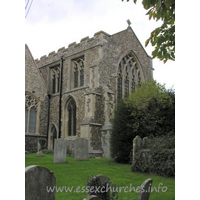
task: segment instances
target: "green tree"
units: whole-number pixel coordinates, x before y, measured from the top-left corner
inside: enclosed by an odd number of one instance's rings
[[[159,59],[164,61],[164,64],[168,60],[175,60],[175,0],[143,0],[142,3],[145,9],[148,10],[147,15],[149,15],[149,19],[162,20],[163,24],[159,27],[152,31],[150,36],[146,41],[145,46],[147,46],[151,41],[152,46],[155,46],[155,50],[152,53],[153,58],[157,57]],[[136,4],[137,0],[133,0]],[[129,0],[127,0],[128,3]]]
[[[128,163],[130,160],[130,151],[131,153],[133,139],[138,135],[142,138],[146,137],[157,136],[159,137],[165,135],[173,136],[175,131],[175,95],[174,91],[167,91],[164,86],[152,80],[148,80],[139,87],[137,87],[136,92],[130,95],[127,99],[123,100],[117,105],[114,113],[113,124],[111,132],[110,147],[111,145],[111,155],[113,159],[117,162]]]
[[[132,115],[131,115],[133,111],[131,105],[130,107],[122,100],[121,102],[117,104],[114,114],[114,117],[112,122],[111,139],[110,137],[111,156],[116,162],[123,163],[128,163],[130,160],[130,154],[132,147],[132,142],[135,136],[138,129],[139,123],[138,125],[138,120],[134,120],[134,116]]]
[[[132,115],[139,119],[139,127],[137,132],[140,137],[150,136],[148,135],[159,136],[164,135],[170,133],[168,132],[174,133],[175,129],[175,93],[172,89],[171,91],[166,90],[165,86],[158,83],[152,80],[149,80],[144,83],[141,83],[141,86],[137,88],[137,92],[133,93],[129,97],[126,101],[126,104],[133,107]]]

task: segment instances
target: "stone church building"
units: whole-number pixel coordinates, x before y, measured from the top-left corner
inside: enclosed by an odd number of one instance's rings
[[[53,151],[55,138],[64,138],[67,143],[67,150],[73,153],[74,141],[77,137],[87,138],[89,142],[89,157],[99,157],[110,158],[110,147],[109,143],[111,124],[111,120],[115,106],[119,100],[126,97],[135,90],[136,85],[152,77],[152,59],[146,52],[130,26],[126,29],[111,36],[103,31],[95,33],[93,38],[85,37],[77,45],[76,42],[69,44],[68,48],[63,47],[40,58],[40,60],[34,60],[27,45],[25,47],[25,149],[30,152],[37,152],[38,140],[43,139],[47,140],[47,148]]]

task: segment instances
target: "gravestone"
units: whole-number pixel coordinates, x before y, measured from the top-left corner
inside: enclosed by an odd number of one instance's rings
[[[106,176],[102,175],[98,175],[96,176],[95,176],[87,182],[87,186],[89,186],[90,190],[89,188],[88,196],[93,195],[95,195],[99,197],[100,199],[105,200],[110,200],[110,179]]]
[[[103,200],[97,196],[93,195],[91,196],[87,196],[89,197],[82,199],[85,200]]]
[[[141,140],[140,136],[136,136],[133,140],[133,162],[135,159],[135,155],[137,150],[141,147],[142,143],[142,138]]]
[[[56,179],[52,171],[51,173],[47,168],[40,166],[32,165],[25,168],[25,199],[28,200],[55,200],[55,191],[53,192],[49,192],[48,193],[47,188],[56,186]]]
[[[43,152],[42,151],[38,151],[40,152],[37,152],[37,156],[39,157],[43,156]]]
[[[146,180],[145,180],[141,186],[139,195],[138,200],[149,200],[149,198],[151,190],[152,182],[153,182],[152,179],[148,179]]]
[[[66,163],[66,143],[63,138],[58,138],[60,139],[55,139],[54,142],[54,163]]]
[[[85,138],[77,138],[74,143],[74,159],[78,161],[81,161],[88,160],[88,140]]]

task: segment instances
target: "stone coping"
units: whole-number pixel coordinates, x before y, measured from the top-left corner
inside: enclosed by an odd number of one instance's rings
[[[38,133],[32,134],[34,133],[25,133],[25,136],[29,136],[38,137],[47,137],[47,135],[39,135]]]

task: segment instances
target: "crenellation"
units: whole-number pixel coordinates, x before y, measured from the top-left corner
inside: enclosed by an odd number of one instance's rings
[[[57,51],[57,54],[59,52],[63,52],[65,49],[65,47],[61,47],[63,48],[59,48]]]
[[[75,42],[71,43],[67,46],[70,47],[71,47],[75,45],[77,43]]]
[[[107,36],[109,36],[111,35],[107,33],[101,30],[101,31],[95,33],[94,36],[99,36],[97,35],[103,34]]]
[[[80,42],[87,41],[89,38],[89,36],[85,37],[80,40]]]
[[[94,37],[90,38],[86,41],[89,42],[94,41]]]
[[[79,43],[74,42],[69,44],[67,48],[63,47],[55,51],[49,53],[48,56],[43,56],[35,61],[44,80],[47,86],[48,92],[52,93],[50,98],[49,129],[48,148],[53,149],[53,138],[55,138],[58,133],[59,119],[59,98],[60,92],[57,90],[53,92],[53,86],[58,79],[53,79],[56,77],[52,75],[52,69],[57,68],[61,62],[59,61],[62,55],[64,58],[63,63],[62,80],[61,125],[61,135],[64,139],[73,141],[80,136],[89,140],[89,154],[93,157],[98,154],[108,159],[110,154],[109,147],[109,141],[111,122],[115,106],[118,101],[118,75],[119,67],[123,59],[127,60],[127,56],[131,56],[133,60],[131,62],[137,63],[138,70],[141,72],[141,77],[138,77],[133,68],[128,71],[130,83],[134,80],[139,80],[144,81],[151,77],[152,77],[152,59],[148,55],[131,28],[129,28],[115,34],[111,35],[103,31],[96,32],[92,38],[88,36],[81,39]],[[68,127],[69,117],[76,116],[75,135],[72,131],[72,126],[69,134]],[[123,83],[121,92],[123,96],[120,97],[125,98],[125,88]],[[68,108],[75,104],[71,112],[76,112],[70,116]],[[132,91],[131,85],[129,84],[128,88],[129,92]],[[125,79],[124,74],[120,74],[124,81]],[[69,105],[70,101],[75,103]],[[135,79],[131,78],[135,75]],[[47,126],[47,122],[43,127]],[[72,147],[69,151],[73,151]],[[60,73],[56,75],[59,77]]]
[[[47,59],[47,56],[45,55],[41,57],[40,56],[40,60],[43,60]]]
[[[74,48],[79,47],[80,47],[80,43],[77,44],[76,45],[75,43]]]

